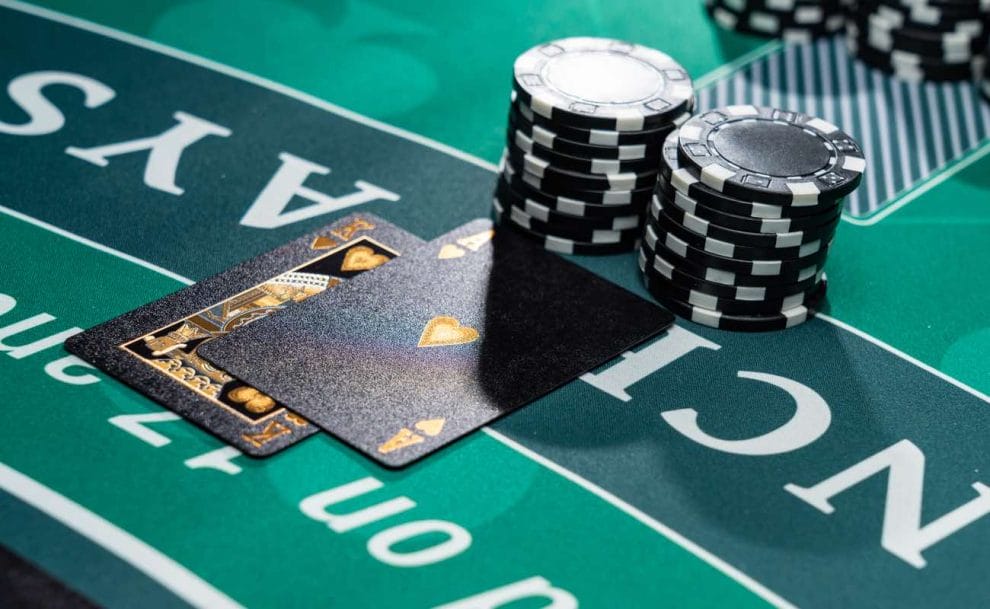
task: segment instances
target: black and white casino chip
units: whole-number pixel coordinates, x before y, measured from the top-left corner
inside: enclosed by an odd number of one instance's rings
[[[607,206],[619,206],[627,208],[621,215],[628,215],[628,208],[638,207],[640,211],[644,210],[652,195],[653,188],[649,187],[633,190],[603,190],[587,189],[571,186],[565,183],[551,182],[542,179],[526,171],[518,171],[504,156],[499,168],[512,187],[519,191],[547,195],[548,198],[559,199],[564,198],[580,202],[586,205]],[[556,207],[557,211],[562,211],[561,207]]]
[[[618,231],[638,229],[640,225],[640,214],[634,213],[629,215],[608,217],[604,216],[590,216],[583,214],[563,213],[529,198],[524,197],[512,192],[508,184],[504,179],[500,179],[496,188],[496,197],[506,209],[511,208],[517,208],[536,220],[556,226],[575,228],[591,228]],[[585,211],[585,209],[571,211]]]
[[[668,296],[682,302],[702,308],[730,314],[763,315],[776,313],[806,304],[816,294],[820,282],[815,282],[808,291],[781,297],[770,297],[759,300],[738,299],[733,297],[722,297],[687,287],[669,279],[649,265],[646,256],[641,250],[637,260],[641,271],[654,286]]]
[[[590,174],[559,167],[547,160],[524,152],[513,146],[507,148],[506,159],[517,173],[526,172],[538,180],[541,186],[546,185],[552,188],[566,188],[573,187],[589,190],[614,191],[629,191],[653,187],[657,178],[657,169],[641,173],[632,172],[611,174]]]
[[[705,4],[710,17],[720,26],[725,29],[759,36],[781,38],[790,42],[809,42],[816,38],[833,34],[840,31],[844,23],[844,12],[838,0],[706,0]]]
[[[773,233],[754,233],[731,228],[705,220],[674,204],[667,199],[655,195],[650,208],[651,215],[657,220],[663,214],[673,222],[696,234],[736,245],[778,250],[796,248],[815,241],[830,240],[836,228],[836,223],[820,226],[807,231],[796,231]]]
[[[694,117],[666,137],[661,153],[658,179],[645,220],[638,261],[647,288],[657,301],[681,317],[716,328],[743,331],[762,331],[789,328],[810,318],[824,301],[826,286],[824,266],[841,219],[843,201],[861,182],[866,162],[856,141],[832,124],[814,117],[778,109],[739,105],[716,109]],[[784,4],[802,0],[756,0],[786,11]]]
[[[871,66],[905,81],[916,83],[928,81],[936,82],[967,81],[976,78],[986,61],[982,54],[969,59],[956,60],[952,58],[946,60],[941,57],[936,58],[913,52],[901,50],[885,51],[874,48],[861,40],[850,35],[846,41],[849,53],[866,62]]]
[[[493,199],[493,214],[496,222],[499,226],[509,228],[528,239],[537,242],[549,251],[565,254],[580,255],[606,255],[624,253],[630,251],[635,248],[638,241],[638,236],[627,241],[623,241],[603,243],[588,243],[541,233],[519,226],[504,216],[504,209],[497,199]]]
[[[697,233],[678,223],[663,211],[654,214],[651,208],[650,220],[654,221],[652,225],[658,232],[662,231],[670,239],[709,254],[748,262],[770,260],[787,261],[797,259],[805,259],[821,252],[827,248],[830,242],[831,235],[801,245],[781,248],[743,246]]]
[[[990,21],[990,4],[984,0],[980,2],[940,2],[936,0],[858,0],[851,12],[851,21],[858,22],[864,17],[876,16],[883,21],[884,27],[891,29],[909,29],[946,32],[958,32],[979,35],[987,31],[987,26]]]
[[[534,205],[538,205],[561,215],[581,219],[590,218],[611,220],[616,218],[632,216],[640,218],[647,208],[648,203],[640,202],[629,204],[595,204],[563,196],[555,196],[541,192],[503,172],[498,181],[495,194],[504,203],[527,209]]]
[[[682,287],[725,299],[752,301],[764,301],[770,299],[782,299],[806,292],[813,288],[824,272],[819,270],[799,281],[790,283],[766,286],[731,285],[712,281],[693,275],[685,265],[673,262],[666,257],[653,251],[645,241],[640,243],[640,251],[644,259],[644,265],[650,267],[654,273],[659,274]]]
[[[913,82],[936,81],[964,81],[973,79],[981,70],[986,61],[987,46],[990,41],[990,5],[984,0],[858,0],[850,3],[846,28],[846,41],[850,54],[871,66],[901,79]]]
[[[572,225],[568,226],[541,221],[528,214],[518,207],[511,206],[507,208],[498,201],[503,220],[507,219],[516,225],[531,231],[546,235],[550,235],[588,244],[604,244],[636,241],[641,234],[638,225],[630,229],[618,230],[612,230],[589,227],[576,227]]]
[[[536,46],[516,58],[504,153],[499,169],[502,174],[495,189],[495,215],[503,219],[503,225],[542,242],[546,248],[565,253],[605,254],[631,250],[642,234],[642,221],[659,176],[659,162],[664,139],[690,118],[695,102],[693,86],[686,70],[668,55],[650,48],[606,38],[567,38]]]
[[[827,284],[824,280],[818,283],[818,287],[805,304],[777,312],[760,314],[748,314],[728,313],[691,304],[678,299],[662,288],[651,275],[644,274],[644,282],[648,290],[658,302],[675,314],[696,323],[719,329],[746,332],[764,332],[787,329],[805,322],[815,315],[817,306],[824,300]]]
[[[731,229],[753,233],[769,235],[799,231],[812,232],[829,228],[839,221],[841,214],[841,206],[835,206],[828,212],[820,216],[808,216],[768,219],[756,218],[728,213],[698,201],[671,187],[664,177],[660,177],[656,189],[656,196],[662,196],[663,200],[711,224]]]
[[[658,184],[664,184],[712,208],[732,214],[762,219],[779,219],[811,216],[822,217],[835,213],[843,200],[813,203],[798,201],[790,205],[743,200],[722,193],[702,183],[697,170],[686,166],[681,162],[678,140],[678,135],[675,131],[667,137],[664,143],[660,165]]]
[[[657,172],[655,159],[645,158],[625,160],[589,157],[578,157],[551,149],[537,143],[517,129],[514,133],[510,133],[507,143],[509,147],[543,160],[555,167],[572,171],[589,174],[612,174]]]
[[[990,30],[985,30],[976,35],[966,31],[951,31],[945,32],[936,30],[899,28],[892,27],[876,15],[871,15],[868,19],[865,30],[860,30],[856,23],[850,23],[847,27],[847,34],[854,37],[879,51],[891,53],[900,50],[939,59],[946,62],[959,61],[968,61],[986,50]]]
[[[698,171],[700,181],[714,190],[745,200],[784,205],[819,205],[824,202],[832,202],[851,193],[859,184],[866,166],[862,151],[854,139],[834,125],[818,118],[773,108],[748,105],[735,105],[713,110],[692,118],[678,130],[679,151],[683,159]]]
[[[700,261],[686,259],[667,249],[665,245],[658,240],[656,231],[647,225],[641,245],[684,272],[710,283],[739,288],[779,289],[783,286],[790,286],[811,280],[823,271],[823,264],[810,264],[804,268],[782,269],[781,273],[766,275],[755,275],[718,268]]]
[[[827,246],[804,258],[744,260],[719,255],[696,248],[677,236],[669,233],[648,217],[645,224],[644,241],[658,253],[666,252],[675,257],[675,261],[684,260],[695,263],[698,267],[721,269],[738,275],[776,277],[779,283],[792,283],[801,275],[808,272],[808,268],[815,267],[814,273],[820,270],[827,256]]]
[[[546,128],[515,118],[518,112],[510,112],[508,135],[510,139],[519,143],[520,137],[524,138],[523,142],[530,141],[553,151],[581,158],[592,158],[624,160],[656,159],[659,155],[660,142],[663,138],[658,135],[670,133],[675,127],[650,133],[643,143],[629,144],[595,144],[568,139]]]
[[[987,61],[987,48],[990,41],[990,0],[705,0],[706,9],[712,19],[724,29],[766,37],[781,38],[790,42],[808,43],[819,37],[830,36],[844,30],[849,54],[870,66],[900,79],[916,83],[928,81],[964,81],[973,79]]]
[[[591,129],[569,126],[565,124],[555,123],[534,113],[528,108],[515,101],[516,97],[513,93],[508,122],[518,129],[525,131],[543,129],[560,138],[583,144],[612,147],[631,145],[648,145],[663,139],[665,135],[688,120],[692,114],[693,102],[688,110],[673,118],[665,126],[639,131],[618,131],[603,129]]]
[[[607,38],[574,37],[557,40],[531,48],[517,58],[514,64],[513,86],[519,103],[548,120],[576,127],[605,129],[617,131],[640,131],[666,126],[673,118],[687,111],[695,98],[692,81],[682,66],[669,56],[655,49]]]

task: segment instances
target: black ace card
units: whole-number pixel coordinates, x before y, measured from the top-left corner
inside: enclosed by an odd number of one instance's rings
[[[289,310],[204,346],[202,355],[270,395],[329,432],[388,467],[401,467],[426,455],[481,426],[532,401],[666,329],[673,317],[657,306],[509,232],[493,230],[491,222],[479,219],[412,251],[380,269]]]

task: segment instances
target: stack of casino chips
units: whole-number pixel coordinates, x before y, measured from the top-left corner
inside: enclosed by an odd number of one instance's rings
[[[693,321],[718,328],[743,331],[766,331],[788,328],[807,320],[822,302],[826,291],[825,261],[842,209],[843,199],[859,185],[866,165],[860,147],[851,137],[824,120],[778,109],[741,105],[717,109],[693,117],[666,138],[662,153],[660,177],[648,212],[638,262],[651,295],[674,313]]]
[[[851,53],[871,66],[906,80],[917,82],[924,81],[972,80],[981,70],[990,34],[990,0],[855,0],[850,6],[846,29],[847,43]]]
[[[706,9],[713,20],[725,29],[761,36],[779,38],[795,42],[806,42],[819,37],[831,35],[841,31],[845,22],[844,6],[840,0],[705,0]]]
[[[656,50],[612,39],[579,37],[558,40],[526,50],[515,62],[506,146],[493,204],[497,221],[557,252],[572,254],[609,254],[633,250],[640,236],[642,220],[656,182],[663,138],[689,117],[694,105],[694,90],[688,74],[675,60]]]

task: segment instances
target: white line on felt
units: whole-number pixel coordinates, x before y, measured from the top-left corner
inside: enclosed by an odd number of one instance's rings
[[[816,317],[835,325],[875,345],[937,377],[985,402],[990,403],[990,396],[987,395],[959,380],[954,378],[892,346],[884,341],[846,323],[822,313],[817,313]]]
[[[714,554],[606,490],[564,467],[488,427],[482,429],[489,436],[588,491],[697,557],[736,581],[751,592],[775,606],[782,608],[796,608],[794,605]]]
[[[0,488],[98,544],[133,566],[183,600],[196,607],[211,609],[242,609],[242,606],[185,567],[138,538],[61,494],[5,464],[0,463]]]
[[[63,229],[13,209],[0,205],[0,212],[22,221],[26,222],[77,242],[133,263],[188,285],[194,283],[192,280],[152,263],[75,234]]]

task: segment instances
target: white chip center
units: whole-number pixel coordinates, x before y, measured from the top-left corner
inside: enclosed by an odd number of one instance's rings
[[[546,83],[569,97],[597,105],[628,105],[652,99],[665,85],[665,78],[650,65],[628,55],[605,51],[566,52],[546,62],[541,76]]]

